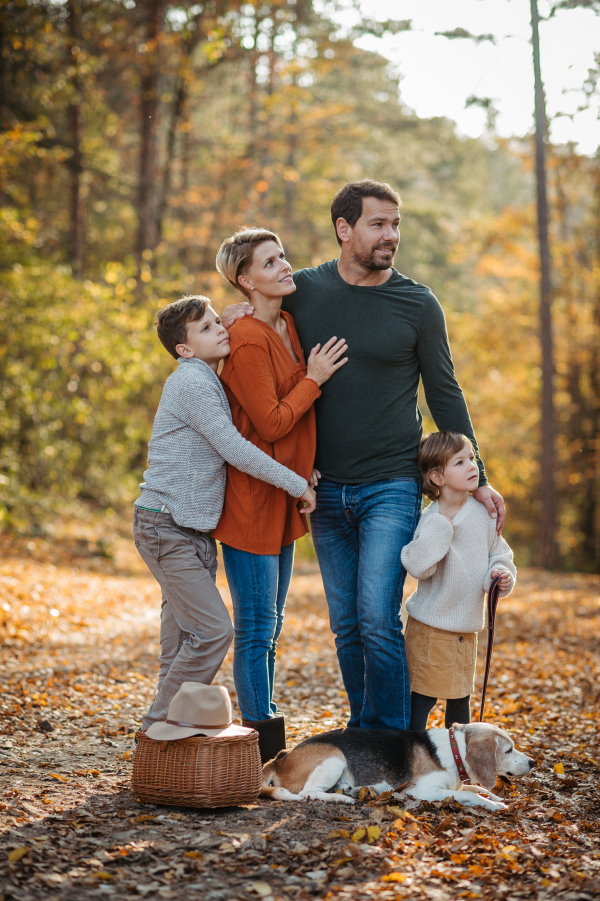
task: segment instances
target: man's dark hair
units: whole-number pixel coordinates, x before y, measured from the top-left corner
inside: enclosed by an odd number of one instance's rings
[[[362,213],[363,197],[373,197],[380,200],[387,200],[399,207],[402,203],[399,194],[386,183],[380,183],[369,179],[365,179],[360,181],[350,182],[338,191],[334,197],[331,206],[331,214],[337,240],[340,247],[342,243],[337,233],[336,223],[339,218],[343,218],[351,227],[355,225]]]
[[[182,298],[162,308],[157,314],[155,323],[159,339],[168,352],[177,360],[179,356],[176,350],[177,345],[187,343],[187,327],[188,323],[201,320],[205,314],[207,308],[210,304],[210,298],[200,295],[190,295]]]

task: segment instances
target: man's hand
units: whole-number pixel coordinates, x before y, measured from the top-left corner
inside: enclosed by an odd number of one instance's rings
[[[501,591],[506,591],[510,588],[511,584],[511,577],[510,573],[505,570],[501,569],[494,569],[491,574],[492,580],[498,575],[501,576],[499,586]]]
[[[316,493],[311,487],[307,487],[305,493],[301,496],[300,501],[304,502],[304,506],[300,508],[302,513],[312,513],[316,508]]]
[[[310,487],[314,489],[318,486],[318,482],[321,477],[321,473],[317,470],[313,468],[312,473],[308,481]]]
[[[483,503],[491,517],[497,518],[496,529],[498,535],[501,534],[505,519],[506,511],[503,499],[501,495],[489,485],[487,486],[482,486],[472,492],[472,496],[481,503]]]
[[[222,315],[221,320],[223,327],[228,330],[234,323],[238,319],[244,318],[244,316],[252,316],[254,312],[254,307],[247,302],[243,302],[237,304],[231,305],[226,308]]]

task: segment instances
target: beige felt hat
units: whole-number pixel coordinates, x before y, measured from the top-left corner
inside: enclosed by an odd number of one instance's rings
[[[149,738],[162,741],[176,740],[197,735],[222,738],[250,734],[252,730],[232,723],[232,709],[228,690],[223,686],[202,684],[194,682],[184,682],[170,703],[166,722],[158,722],[151,725],[146,733]]]

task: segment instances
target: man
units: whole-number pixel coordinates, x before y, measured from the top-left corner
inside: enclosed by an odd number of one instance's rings
[[[325,387],[315,406],[317,425],[317,454],[315,466],[322,476],[317,491],[317,509],[311,516],[313,538],[324,583],[341,672],[350,703],[349,727],[407,729],[410,721],[410,690],[401,622],[399,617],[405,574],[400,557],[403,546],[412,539],[420,513],[421,497],[417,457],[423,422],[417,403],[418,384],[421,376],[428,405],[437,427],[466,434],[475,449],[480,475],[478,488],[473,494],[497,520],[500,533],[505,514],[502,498],[487,483],[466,404],[454,372],[442,308],[430,290],[391,268],[399,241],[399,196],[389,185],[367,180],[349,183],[335,195],[330,211],[340,249],[340,259],[295,274],[296,292],[284,298],[283,309],[293,314],[305,353],[334,334],[347,340],[349,361]],[[222,320],[227,328],[240,316],[253,314],[252,306],[236,305],[227,309]]]

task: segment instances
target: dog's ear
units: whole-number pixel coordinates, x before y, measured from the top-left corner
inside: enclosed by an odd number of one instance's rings
[[[489,735],[478,736],[465,730],[466,744],[467,751],[465,761],[467,767],[477,783],[488,789],[493,789],[496,783],[496,761],[497,737]]]

